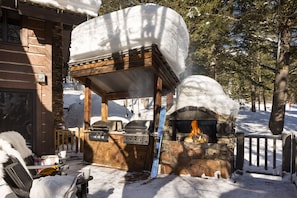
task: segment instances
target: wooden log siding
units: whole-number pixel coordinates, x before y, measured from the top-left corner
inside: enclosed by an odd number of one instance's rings
[[[33,128],[33,149],[36,154],[51,153],[54,151],[53,140],[54,138],[52,122],[53,117],[51,112],[52,108],[52,52],[51,43],[52,33],[51,22],[30,17],[22,16],[21,44],[13,44],[5,42],[1,42],[0,47],[0,89],[23,90],[34,91],[35,100],[34,115],[35,126]],[[36,74],[43,72],[47,77],[48,82],[47,86],[42,86],[36,82]]]
[[[73,25],[79,24],[86,20],[88,16],[66,11],[57,12],[57,9],[47,7],[24,1],[18,1],[16,5],[14,1],[8,0],[2,0],[0,6],[5,9],[13,10],[21,16],[21,24],[20,39],[21,43],[12,43],[0,41],[0,89],[21,90],[27,90],[34,93],[36,97],[34,100],[35,104],[34,109],[35,120],[33,133],[35,149],[33,147],[35,154],[54,153],[54,138],[53,121],[55,116],[55,123],[63,122],[62,91],[62,75],[64,64],[69,60],[63,58],[70,56],[68,51],[70,40],[70,32]],[[47,79],[47,85],[43,86],[37,82],[36,77],[40,73],[45,74]],[[67,28],[67,35],[62,31]]]
[[[53,70],[52,72],[53,78],[52,97],[54,121],[54,125],[56,128],[60,125],[64,125],[64,120],[63,116],[64,112],[63,105],[63,84],[62,86],[63,78],[63,68],[64,64],[63,55],[63,24],[59,23],[55,23],[54,25],[53,32],[53,39],[52,52],[53,50],[52,65]]]

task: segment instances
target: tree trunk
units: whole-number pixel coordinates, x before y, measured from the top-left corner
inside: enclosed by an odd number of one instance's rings
[[[257,92],[258,106],[258,111],[262,110],[261,109],[261,100],[259,91]]]
[[[256,112],[256,90],[255,85],[252,85],[251,90],[251,103],[252,105],[251,110],[252,112]]]
[[[264,109],[265,113],[267,110],[266,103],[265,90],[263,90],[262,96],[263,94],[262,98],[263,96]]]
[[[288,75],[289,65],[290,51],[290,44],[291,34],[289,26],[290,21],[288,19],[280,28],[280,29],[277,58],[276,64],[277,70],[275,78],[272,109],[269,122],[269,129],[271,130],[272,134],[277,135],[282,133],[284,125],[285,109],[287,99]]]

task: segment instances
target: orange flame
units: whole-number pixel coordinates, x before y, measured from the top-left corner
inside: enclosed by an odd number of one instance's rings
[[[192,129],[190,134],[189,135],[190,137],[197,136],[201,134],[201,131],[199,127],[198,126],[198,121],[197,120],[193,120],[191,123],[191,125]]]
[[[191,131],[189,135],[189,136],[186,137],[184,141],[187,142],[200,143],[204,143],[208,142],[208,139],[204,133],[203,135],[203,133],[200,129],[198,125],[198,121],[197,120],[193,120],[191,123],[192,130]]]

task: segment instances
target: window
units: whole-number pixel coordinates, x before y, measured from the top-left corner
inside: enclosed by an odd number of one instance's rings
[[[32,145],[33,138],[34,134],[34,111],[35,107],[34,104],[34,92],[29,90],[0,90],[0,132],[7,131],[17,131],[25,138],[28,145]]]
[[[20,38],[21,22],[21,18],[19,14],[15,11],[5,9],[1,9],[0,12],[0,41],[4,41],[14,43],[20,43]]]

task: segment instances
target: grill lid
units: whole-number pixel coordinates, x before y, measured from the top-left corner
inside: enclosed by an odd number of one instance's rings
[[[149,133],[153,131],[153,122],[150,120],[134,120],[130,122],[125,126],[125,132],[128,133]]]
[[[100,130],[113,131],[122,131],[122,121],[120,120],[108,120],[106,121],[100,120],[92,124],[92,127],[91,125],[90,130],[97,130],[102,131]]]

